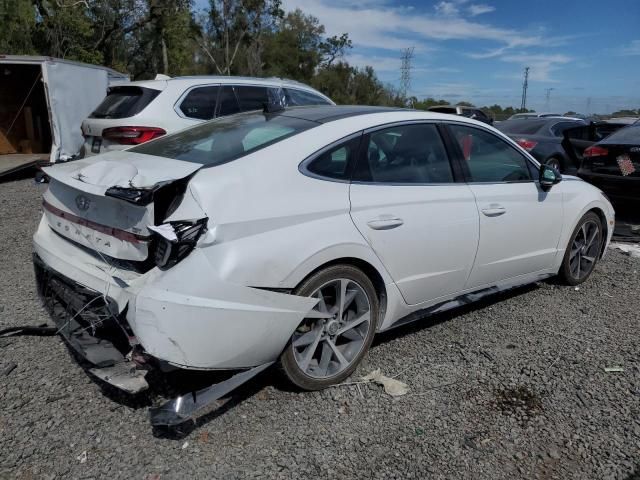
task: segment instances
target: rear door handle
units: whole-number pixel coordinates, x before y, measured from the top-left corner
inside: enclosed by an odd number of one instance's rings
[[[394,216],[382,216],[375,219],[368,221],[367,224],[371,229],[378,230],[387,230],[399,227],[404,223],[402,219]]]
[[[484,215],[490,217],[494,217],[502,215],[506,212],[506,208],[500,205],[496,204],[492,204],[487,207],[486,207],[481,210]]]

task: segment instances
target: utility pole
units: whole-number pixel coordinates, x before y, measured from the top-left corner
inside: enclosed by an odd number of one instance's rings
[[[522,92],[521,106],[520,109],[523,113],[526,109],[527,92],[528,86],[528,79],[530,67],[526,66],[524,70],[524,78]]]
[[[551,87],[553,88],[549,88],[545,89],[545,109],[548,113],[550,106],[550,99],[551,93],[555,88]]]
[[[403,49],[401,57],[402,62],[401,64],[401,68],[400,87],[402,96],[406,98],[410,88],[411,80],[411,61],[413,57],[414,51],[414,47],[411,47]]]

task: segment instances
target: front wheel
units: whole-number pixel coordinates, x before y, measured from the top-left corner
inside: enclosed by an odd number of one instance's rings
[[[594,212],[588,212],[581,219],[571,236],[563,261],[560,271],[561,278],[569,285],[577,285],[582,283],[591,275],[599,257],[603,238],[602,224],[600,218]]]
[[[337,265],[321,270],[306,280],[295,290],[295,294],[319,299],[318,303],[306,316],[295,331],[280,358],[280,364],[287,378],[298,387],[305,390],[319,390],[342,381],[353,372],[367,351],[374,337],[379,310],[379,304],[375,289],[371,281],[360,269],[347,265]]]

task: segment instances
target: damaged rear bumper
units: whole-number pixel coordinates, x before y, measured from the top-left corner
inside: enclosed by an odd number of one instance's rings
[[[58,235],[43,220],[34,236],[34,249],[42,265],[73,282],[79,291],[92,291],[95,295],[109,298],[111,313],[120,317],[131,330],[132,335],[148,355],[180,368],[212,370],[249,368],[275,361],[298,325],[316,303],[315,299],[232,284],[219,278],[217,272],[202,249],[197,248],[178,264],[167,270],[153,269],[143,274],[137,273],[113,266],[83,250]]]

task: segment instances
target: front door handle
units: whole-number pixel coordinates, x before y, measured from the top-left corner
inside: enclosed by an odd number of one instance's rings
[[[490,217],[494,217],[502,215],[506,212],[506,208],[500,205],[496,204],[492,204],[487,207],[486,207],[481,210],[484,215]]]
[[[394,216],[382,216],[367,222],[367,224],[371,229],[378,230],[387,230],[399,227],[404,223],[402,219]]]

